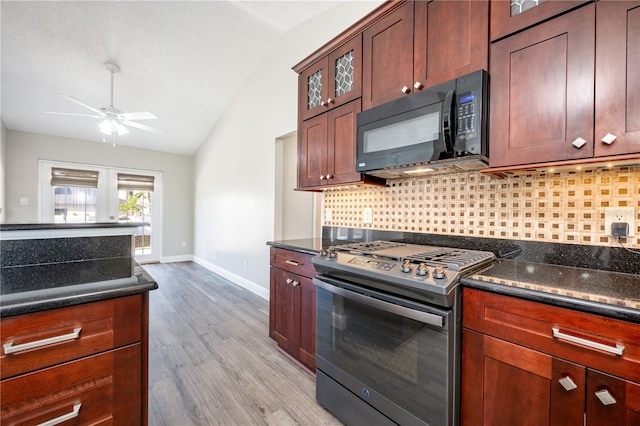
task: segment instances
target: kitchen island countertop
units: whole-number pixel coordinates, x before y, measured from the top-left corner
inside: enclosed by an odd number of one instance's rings
[[[134,275],[130,278],[87,283],[42,289],[33,291],[20,292],[3,295],[0,301],[0,317],[6,317],[85,303],[143,293],[158,288],[157,284],[140,265],[136,265],[134,269]]]

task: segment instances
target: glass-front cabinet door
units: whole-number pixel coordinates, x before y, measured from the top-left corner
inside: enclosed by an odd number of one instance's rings
[[[335,50],[327,56],[321,58],[300,73],[299,78],[300,119],[305,120],[319,114],[357,98],[361,96],[362,86],[362,36],[358,35]]]
[[[558,15],[566,11],[577,7],[594,0],[567,0],[563,1],[551,0],[491,0],[490,36],[492,41],[499,39]]]

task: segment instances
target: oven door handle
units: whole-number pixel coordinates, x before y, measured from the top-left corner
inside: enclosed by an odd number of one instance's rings
[[[356,301],[365,305],[379,309],[389,313],[394,314],[421,322],[427,324],[439,327],[445,327],[445,315],[440,315],[408,308],[403,306],[391,303],[329,284],[321,280],[314,278],[312,283],[316,286],[329,292],[348,299]]]

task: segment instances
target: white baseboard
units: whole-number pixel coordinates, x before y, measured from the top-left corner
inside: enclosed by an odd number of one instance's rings
[[[160,263],[170,263],[181,262],[194,261],[194,256],[192,255],[180,255],[176,256],[171,256],[161,257],[160,259]]]
[[[269,301],[269,290],[245,278],[224,269],[214,264],[196,256],[192,256],[192,261],[227,279],[232,282]]]

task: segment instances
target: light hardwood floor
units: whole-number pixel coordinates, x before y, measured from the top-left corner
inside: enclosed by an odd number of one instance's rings
[[[153,426],[224,425],[342,425],[315,401],[315,379],[277,350],[274,341],[268,337],[268,305],[267,301],[194,263],[177,263],[144,265],[145,270],[159,283],[159,289],[150,292],[149,405],[149,424]]]

